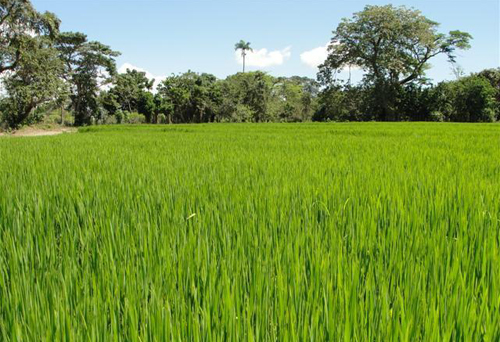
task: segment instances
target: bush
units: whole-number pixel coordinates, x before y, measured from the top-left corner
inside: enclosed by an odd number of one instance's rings
[[[64,115],[64,125],[67,126],[73,126],[75,121],[75,120],[74,116],[68,113]]]
[[[167,122],[167,118],[165,114],[158,114],[157,119],[157,123],[160,124],[166,124]]]
[[[51,114],[45,116],[43,120],[43,123],[48,124],[61,124],[61,118],[60,114],[51,113]]]
[[[105,124],[117,124],[118,122],[117,117],[112,115],[110,116],[108,116],[105,120]]]
[[[127,118],[127,123],[132,124],[141,124],[146,122],[146,118],[145,115],[137,113],[130,113]]]
[[[233,121],[238,122],[252,122],[256,116],[256,115],[255,111],[250,108],[249,106],[243,104],[239,104],[236,106],[236,110],[233,115]]]
[[[429,115],[430,122],[431,121],[437,122],[441,122],[445,121],[445,117],[442,112],[438,111],[432,111]]]
[[[128,113],[121,110],[117,110],[115,114],[116,120],[118,124],[125,123],[127,121]]]

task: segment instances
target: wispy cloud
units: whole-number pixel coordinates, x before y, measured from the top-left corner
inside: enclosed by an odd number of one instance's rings
[[[245,62],[247,66],[260,68],[264,68],[283,64],[287,60],[291,57],[291,47],[289,46],[282,50],[269,51],[265,48],[259,49],[252,51],[247,52]],[[239,51],[235,51],[235,57],[238,63],[242,65],[243,61],[241,54],[241,51],[237,50]]]

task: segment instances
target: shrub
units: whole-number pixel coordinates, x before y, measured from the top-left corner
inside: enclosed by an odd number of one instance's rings
[[[432,111],[429,115],[430,122],[431,121],[437,122],[441,122],[445,121],[445,117],[442,112],[438,111]]]
[[[127,118],[127,123],[132,124],[141,124],[146,122],[146,118],[145,115],[137,113],[130,113]]]
[[[68,113],[67,112],[64,116],[64,125],[67,126],[73,126],[75,121],[75,120],[74,116]]]
[[[48,124],[61,124],[61,118],[60,114],[52,113],[50,114],[45,116],[43,120],[43,123]]]
[[[159,124],[163,124],[167,123],[167,118],[165,114],[158,114],[157,119],[157,123]]]
[[[238,122],[252,122],[256,116],[256,115],[255,111],[250,108],[249,106],[243,104],[239,104],[236,106],[236,110],[233,115],[233,121]]]
[[[127,116],[126,112],[125,112],[121,110],[117,110],[115,114],[116,120],[118,124],[120,124],[126,122]]]
[[[116,116],[110,115],[112,116],[108,116],[105,120],[105,124],[116,124],[118,123],[117,118]]]

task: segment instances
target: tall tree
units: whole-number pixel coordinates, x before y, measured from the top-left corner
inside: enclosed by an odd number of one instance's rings
[[[114,86],[111,90],[111,93],[115,94],[122,110],[125,110],[131,112],[138,111],[138,104],[140,99],[144,92],[149,91],[153,88],[154,80],[150,80],[146,77],[146,73],[135,70],[127,69],[125,73],[116,75],[114,82]]]
[[[240,40],[239,42],[235,44],[235,49],[236,51],[239,50],[241,51],[241,55],[243,59],[243,72],[245,72],[245,63],[247,52],[248,51],[252,51],[253,53],[253,49],[250,46],[250,42],[245,42],[244,40]]]
[[[365,71],[365,81],[374,86],[382,111],[380,119],[395,120],[395,103],[397,94],[403,85],[425,80],[425,72],[429,65],[429,59],[444,53],[452,64],[456,59],[455,49],[468,49],[471,35],[460,31],[451,31],[447,34],[437,33],[438,24],[422,15],[420,11],[403,7],[388,6],[366,6],[364,10],[354,14],[353,19],[343,19],[335,31],[329,47],[329,54],[318,75],[319,80],[325,85],[332,84],[337,73],[344,68],[353,65],[360,67]]]
[[[13,71],[19,64],[22,57],[31,53],[31,48],[32,40],[40,36],[46,36],[53,39],[58,33],[60,21],[54,14],[47,12],[42,14],[36,11],[29,0],[0,0],[0,74],[9,71]]]
[[[114,51],[108,46],[95,41],[88,41],[85,34],[69,32],[60,34],[57,41],[57,48],[60,53],[60,57],[64,62],[66,69],[66,78],[71,87],[71,95],[72,105],[75,116],[75,125],[83,125],[91,123],[91,119],[99,116],[99,108],[98,93],[100,88],[111,81],[111,77],[116,74],[116,68],[115,57],[119,56],[118,52]]]
[[[67,93],[65,83],[62,82],[61,75],[63,71],[63,66],[57,52],[52,46],[52,41],[45,37],[37,37],[29,41],[29,53],[23,53],[17,61],[15,71],[8,75],[4,80],[5,86],[8,96],[5,104],[7,116],[4,118],[9,126],[15,128],[28,122],[32,113],[40,106],[50,102],[55,102],[63,99],[63,95]]]

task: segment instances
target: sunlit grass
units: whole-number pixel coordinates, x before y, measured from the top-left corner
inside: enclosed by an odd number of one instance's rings
[[[90,127],[77,134],[32,138],[0,138],[0,340],[9,341],[119,341],[309,341],[472,340],[499,341],[500,337],[500,125],[459,124],[271,124]]]

